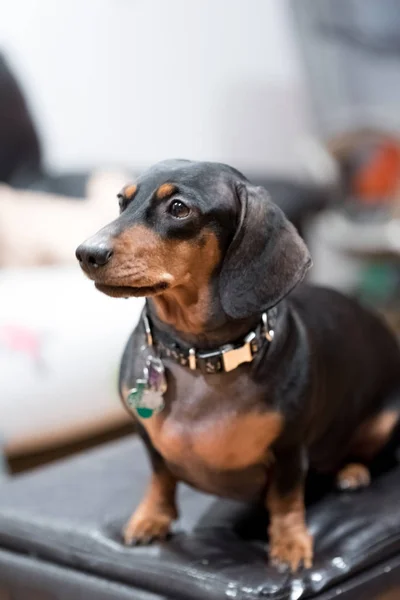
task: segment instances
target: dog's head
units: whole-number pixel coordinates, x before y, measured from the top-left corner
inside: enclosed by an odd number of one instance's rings
[[[173,289],[187,285],[209,285],[212,279],[216,285],[223,310],[232,318],[243,318],[257,314],[273,306],[289,293],[303,278],[311,263],[307,248],[295,229],[288,221],[282,212],[270,199],[265,189],[253,186],[237,171],[223,164],[176,160],[159,163],[143,174],[134,184],[126,186],[119,194],[120,216],[78,247],[76,254],[82,268],[102,292],[117,297],[162,295]]]

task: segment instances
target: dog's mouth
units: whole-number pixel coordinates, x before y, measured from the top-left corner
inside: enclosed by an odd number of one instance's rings
[[[170,285],[166,282],[160,282],[156,284],[148,286],[128,286],[108,285],[100,283],[95,283],[95,287],[100,291],[112,297],[120,298],[153,296],[166,290]]]

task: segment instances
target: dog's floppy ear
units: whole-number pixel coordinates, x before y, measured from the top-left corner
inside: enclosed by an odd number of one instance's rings
[[[237,231],[228,249],[221,268],[219,283],[221,301],[224,311],[233,318],[244,318],[264,311],[278,303],[284,297],[304,278],[306,272],[312,263],[307,247],[292,224],[287,220],[283,213],[270,199],[264,188],[240,183],[235,186],[241,207],[241,211]]]

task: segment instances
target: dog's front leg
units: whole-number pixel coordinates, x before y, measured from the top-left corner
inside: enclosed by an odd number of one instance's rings
[[[169,532],[172,521],[177,518],[177,511],[175,499],[176,486],[177,482],[175,478],[169,472],[165,466],[160,466],[160,468],[153,472],[144,497],[124,528],[123,536],[126,544],[132,545],[139,544],[147,544],[157,539],[165,539]]]
[[[276,564],[288,564],[294,573],[302,563],[305,568],[312,567],[313,549],[313,542],[306,525],[304,499],[304,479],[306,470],[304,454],[301,448],[294,448],[290,450],[278,452],[275,456],[276,461],[272,468],[272,476],[267,495],[266,504],[269,512],[270,522],[269,530],[270,560]]]

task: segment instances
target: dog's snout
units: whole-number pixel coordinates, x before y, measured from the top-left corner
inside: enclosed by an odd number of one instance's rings
[[[79,246],[76,251],[76,257],[84,270],[88,270],[105,266],[109,261],[113,254],[113,249],[108,245],[103,242],[98,244],[85,242]]]

